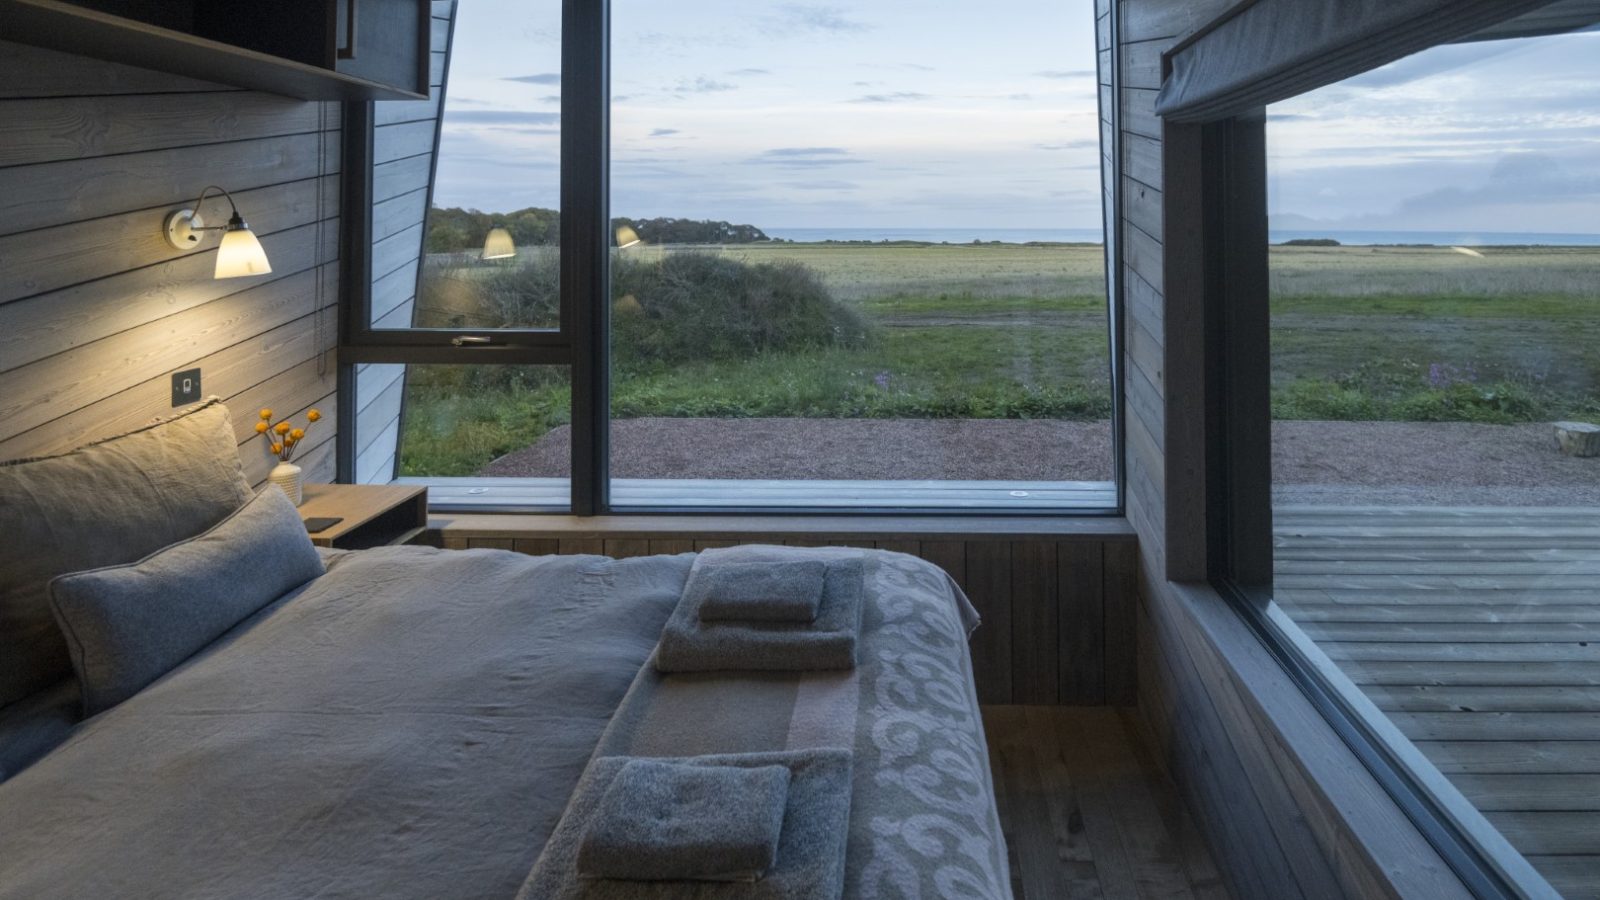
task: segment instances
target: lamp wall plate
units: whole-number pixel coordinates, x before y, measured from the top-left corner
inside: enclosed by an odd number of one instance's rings
[[[203,228],[205,224],[203,220],[195,210],[185,208],[169,214],[165,221],[165,235],[169,244],[176,249],[189,250],[200,246],[201,234],[198,229]]]

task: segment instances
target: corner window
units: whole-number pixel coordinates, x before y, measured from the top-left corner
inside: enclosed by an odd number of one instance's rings
[[[374,244],[372,299],[352,357],[378,370],[370,395],[393,394],[399,412],[358,422],[371,479],[425,480],[442,506],[576,509],[560,493],[604,498],[590,511],[728,509],[1104,512],[1118,509],[1113,348],[1102,225],[1101,78],[1092,7],[906,10],[882,3],[844,9],[704,3],[666,7],[623,0],[610,4],[610,36],[591,50],[609,56],[609,93],[578,96],[561,55],[597,38],[581,22],[560,22],[560,6],[477,0],[434,22],[449,35],[437,148],[413,144],[435,173],[424,214],[410,206]],[[594,172],[573,122],[606,137]],[[584,230],[591,211],[604,210],[603,228]]]

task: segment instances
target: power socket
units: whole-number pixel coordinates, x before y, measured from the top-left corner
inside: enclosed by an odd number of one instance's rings
[[[199,368],[175,372],[172,376],[172,407],[178,407],[192,404],[198,402],[202,398],[201,385],[201,372]]]

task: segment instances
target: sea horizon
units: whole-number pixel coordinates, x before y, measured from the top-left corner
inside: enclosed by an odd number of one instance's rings
[[[1097,228],[953,228],[837,227],[775,227],[762,229],[771,238],[799,242],[848,241],[905,241],[935,243],[968,244],[978,241],[1016,244],[1035,243],[1103,243],[1103,233]],[[1553,232],[1518,232],[1406,230],[1274,229],[1269,232],[1269,243],[1278,244],[1291,240],[1332,239],[1348,246],[1420,245],[1443,246],[1600,246],[1600,234]]]

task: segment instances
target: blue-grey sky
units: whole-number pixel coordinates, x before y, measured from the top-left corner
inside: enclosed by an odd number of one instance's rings
[[[612,204],[615,215],[728,219],[767,227],[1095,228],[1099,226],[1097,105],[1091,0],[1045,5],[1017,0],[976,3],[859,0],[853,4],[613,1]],[[1276,228],[1600,232],[1600,32],[1435,48],[1342,83],[1278,104],[1269,109],[1270,205]],[[496,211],[558,204],[559,4],[551,0],[468,0],[461,4],[435,202]]]
[[[612,207],[615,215],[726,219],[766,227],[1098,228],[1100,222],[1093,0],[1043,5],[1025,0],[988,0],[984,3],[868,0],[845,4],[613,0]],[[496,211],[558,204],[559,4],[550,0],[465,0],[459,8],[435,203]]]
[[[1275,228],[1600,233],[1600,33],[1589,33],[1437,47],[1341,83],[1271,106],[1268,125],[1270,210]]]

